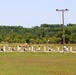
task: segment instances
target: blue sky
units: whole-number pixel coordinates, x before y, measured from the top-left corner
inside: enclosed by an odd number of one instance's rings
[[[57,12],[56,10],[57,8],[60,9],[66,9],[66,8],[70,10],[66,12],[65,13],[65,25],[71,23],[76,23],[76,18],[75,14],[76,16],[76,12],[75,5],[76,7],[75,3],[76,5],[76,0],[0,0],[0,25],[6,25],[6,26],[8,25],[13,26],[11,25],[15,26],[18,25],[16,26],[20,25],[24,27],[40,26],[40,25],[44,23],[53,24],[61,24],[62,22],[62,14],[61,12]]]

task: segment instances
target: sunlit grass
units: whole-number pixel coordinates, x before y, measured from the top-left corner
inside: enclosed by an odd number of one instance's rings
[[[26,52],[22,53],[14,52],[13,53],[7,52],[9,53],[5,52],[7,53],[0,53],[0,75],[76,75],[76,54],[68,53],[63,54],[65,53],[48,53],[42,52],[40,53],[41,52],[34,53],[36,52],[32,53],[34,52]]]

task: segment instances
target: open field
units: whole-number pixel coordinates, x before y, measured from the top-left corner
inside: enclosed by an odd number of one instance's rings
[[[72,53],[54,53],[38,52],[1,52],[0,55],[0,75],[76,75],[76,54]]]

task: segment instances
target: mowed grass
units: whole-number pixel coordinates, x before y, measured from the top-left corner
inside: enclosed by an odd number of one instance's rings
[[[38,52],[1,52],[0,55],[0,75],[76,75],[76,54],[72,53],[54,53]]]

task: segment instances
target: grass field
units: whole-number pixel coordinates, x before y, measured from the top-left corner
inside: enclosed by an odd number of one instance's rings
[[[54,53],[38,52],[1,52],[0,55],[0,75],[76,75],[76,54],[72,53]]]

